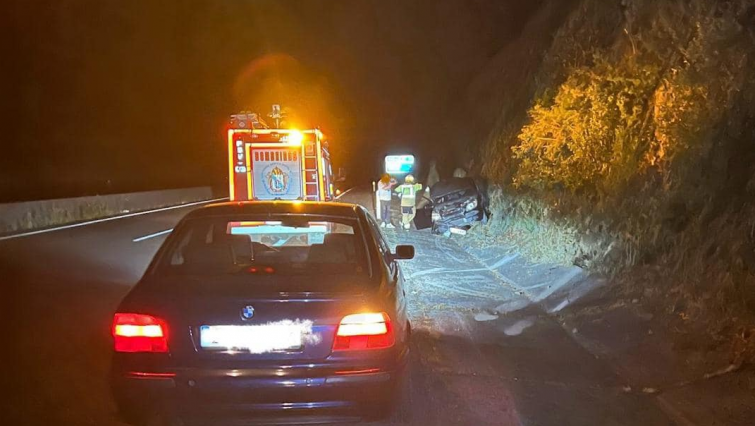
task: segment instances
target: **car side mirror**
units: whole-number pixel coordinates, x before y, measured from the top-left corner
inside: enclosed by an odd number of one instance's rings
[[[415,254],[415,250],[414,246],[410,245],[398,245],[396,247],[395,254],[392,254],[392,260],[409,260],[414,258]]]

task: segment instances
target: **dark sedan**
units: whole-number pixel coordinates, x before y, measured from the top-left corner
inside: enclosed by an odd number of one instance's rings
[[[113,323],[114,352],[111,377],[113,393],[121,415],[131,423],[197,424],[252,420],[275,421],[281,413],[322,418],[343,415],[385,417],[395,408],[408,358],[410,327],[407,317],[402,272],[396,260],[414,258],[413,246],[399,246],[392,252],[372,217],[360,206],[335,203],[257,202],[216,204],[193,211],[182,220],[161,247],[143,277],[117,308]]]

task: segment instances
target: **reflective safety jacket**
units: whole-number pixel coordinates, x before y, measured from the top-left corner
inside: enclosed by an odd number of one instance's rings
[[[415,206],[416,193],[422,189],[422,185],[418,183],[415,184],[403,184],[398,186],[395,191],[400,194],[401,200],[401,206]]]

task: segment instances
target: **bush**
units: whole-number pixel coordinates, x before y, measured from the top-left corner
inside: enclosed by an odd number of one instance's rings
[[[721,318],[751,315],[755,307],[755,183],[755,13],[755,0],[706,1],[638,0],[624,2],[622,32],[609,25],[620,8],[618,2],[583,0],[572,19],[557,32],[557,39],[544,59],[525,124],[519,125],[512,120],[492,135],[484,149],[483,171],[509,198],[503,204],[524,223],[527,210],[515,206],[539,205],[549,213],[551,229],[568,230],[564,235],[600,235],[598,244],[566,237],[557,240],[576,247],[553,247],[554,253],[577,253],[591,269],[616,275],[642,266],[658,272],[658,280],[650,284],[666,288],[671,311],[685,305],[688,316],[704,312]],[[580,34],[591,35],[582,43]],[[602,37],[598,49],[594,40]]]
[[[562,186],[574,192],[584,190],[605,193],[624,183],[641,169],[643,133],[647,133],[645,124],[650,98],[658,82],[658,69],[652,65],[623,64],[615,65],[599,58],[595,66],[576,69],[559,88],[551,104],[540,100],[529,112],[531,121],[521,131],[518,145],[513,148],[514,157],[521,162],[513,184],[541,189],[551,189],[556,186]]]

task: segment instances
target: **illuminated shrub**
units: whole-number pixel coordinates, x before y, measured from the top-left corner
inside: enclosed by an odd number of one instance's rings
[[[643,133],[646,133],[648,101],[653,91],[658,70],[654,67],[637,65],[614,66],[602,60],[594,67],[576,69],[558,89],[554,98],[549,105],[540,100],[529,113],[531,120],[522,130],[519,136],[520,144],[513,148],[514,155],[521,161],[514,184],[544,189],[559,184],[573,191],[584,189],[604,191],[624,182],[640,168]]]

